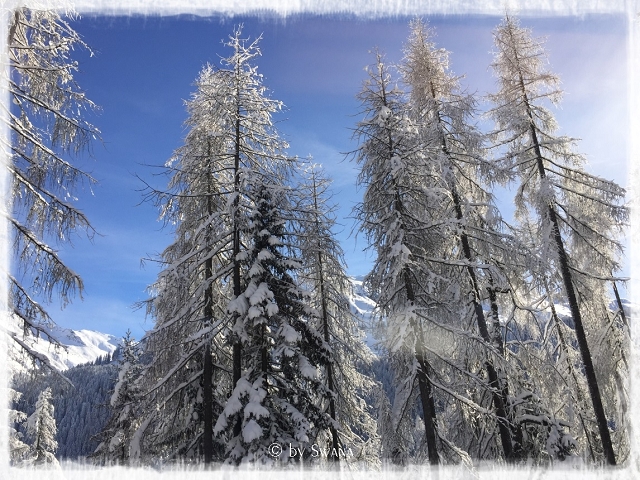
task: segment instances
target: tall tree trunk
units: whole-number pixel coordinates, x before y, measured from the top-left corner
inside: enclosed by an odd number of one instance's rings
[[[501,442],[506,461],[511,462],[515,460],[512,438],[512,428],[507,411],[508,386],[506,380],[502,386],[489,355],[485,362],[485,368],[488,374],[492,397],[496,414]],[[466,268],[472,288],[474,311],[479,332],[483,340],[489,347],[496,346],[489,333],[485,316],[480,301],[480,292],[474,268],[470,264],[473,260],[467,235],[463,230],[460,239],[464,256],[468,264]],[[457,218],[460,222],[463,218],[463,214],[460,200],[454,184],[451,189]],[[503,356],[502,341],[497,349],[499,354]],[[492,307],[497,317],[497,305],[494,300]]]
[[[494,406],[496,413],[500,437],[505,459],[510,462],[514,460],[514,452],[511,434],[512,426],[507,413],[508,397],[508,388],[506,380],[501,384],[494,366],[488,355],[484,365],[489,379]],[[500,355],[504,358],[504,353],[501,340],[497,346],[489,334],[485,317],[480,301],[480,291],[474,269],[471,265],[473,259],[467,234],[462,229],[460,240],[465,260],[469,263],[466,268],[468,273],[472,289],[474,310],[477,326],[483,340],[488,346],[495,346],[498,350]],[[452,178],[450,189],[456,214],[456,220],[463,221],[463,214],[460,197],[457,190],[454,177]],[[444,132],[440,111],[436,111],[436,120],[439,127],[440,141],[442,150],[451,162],[451,155]],[[435,87],[430,80],[429,84],[432,98],[437,99]],[[495,308],[495,318],[498,319],[497,303],[492,301],[492,312]]]
[[[213,460],[213,401],[212,397],[213,391],[212,379],[213,371],[213,365],[211,355],[211,348],[209,343],[207,342],[204,353],[203,380],[203,421],[204,425],[203,440],[203,446],[204,464],[210,464]]]
[[[235,138],[234,173],[234,191],[235,197],[233,203],[233,281],[233,289],[234,297],[237,298],[241,295],[240,263],[237,256],[240,252],[240,235],[239,218],[240,174],[240,108],[238,103],[236,114]],[[241,377],[242,361],[242,345],[239,337],[236,337],[233,344],[232,356],[233,368],[233,385],[236,386]],[[234,426],[233,433],[235,437],[239,436],[241,432],[242,419],[238,417]],[[238,101],[240,93],[238,85],[237,94]],[[237,313],[235,319],[237,322]]]
[[[213,459],[213,390],[212,382],[213,366],[211,355],[210,339],[207,339],[205,346],[203,362],[203,445],[204,464],[210,464]],[[213,319],[213,285],[210,283],[205,290],[204,307],[205,322],[211,326]],[[211,216],[213,212],[212,197],[212,188],[211,169],[209,164],[207,170],[207,213],[210,221]],[[210,282],[213,276],[213,259],[210,257],[205,260],[205,282]],[[208,231],[207,240],[210,241],[212,225],[207,226]],[[211,162],[211,150],[209,144],[207,160]]]
[[[415,358],[419,366],[417,373],[420,395],[420,399],[423,412],[425,427],[425,438],[428,450],[429,463],[432,465],[439,465],[439,458],[436,441],[437,435],[435,423],[436,415],[431,386],[428,377],[431,368],[425,355],[426,351],[424,344],[424,334],[421,323],[412,319],[409,324],[416,336],[415,353]],[[402,270],[407,300],[411,306],[416,305],[416,298],[409,269],[405,266]],[[404,206],[398,189],[396,186],[394,205],[397,212],[401,214],[404,212]],[[395,181],[393,183],[395,187]]]
[[[553,241],[555,242],[565,291],[574,323],[576,335],[584,367],[585,373],[604,452],[607,463],[611,465],[616,465],[615,455],[600,392],[597,381],[578,303],[572,278],[568,257],[560,231],[556,212],[552,204],[549,204],[547,211],[552,228]],[[533,118],[524,86],[524,81],[521,75],[520,80],[521,89],[530,122],[530,138],[534,148],[539,176],[543,181],[546,177],[546,172]]]
[[[552,204],[548,204],[548,214],[552,229],[553,239],[556,245],[561,274],[575,327],[576,336],[583,363],[588,386],[606,460],[611,465],[616,465],[615,455],[600,392],[597,381],[588,344],[571,274],[568,258],[558,224],[557,216]],[[530,119],[530,135],[536,157],[538,170],[541,180],[546,177],[541,151],[531,113],[527,107]],[[527,94],[523,93],[525,102]],[[524,93],[524,83],[522,79],[522,85]]]
[[[421,324],[412,319],[410,325],[416,335],[415,358],[419,366],[417,373],[420,395],[420,399],[424,417],[425,429],[425,438],[428,450],[429,464],[434,465],[439,465],[439,458],[436,441],[437,435],[435,423],[435,407],[430,383],[428,377],[430,366],[425,356],[424,336]],[[409,269],[405,266],[402,271],[407,299],[410,305],[415,305],[416,299],[411,280]],[[394,190],[394,207],[397,212],[402,215],[404,210],[401,194],[394,179],[392,183]],[[391,133],[387,131],[388,158],[393,159],[395,152],[395,144]],[[383,74],[380,75],[383,106],[388,107],[386,88]]]
[[[628,328],[628,324],[626,316],[618,289],[615,281],[612,282],[612,283],[615,296],[616,300],[619,310],[621,318],[626,328]]]
[[[576,336],[583,363],[590,395],[592,402],[605,457],[608,464],[616,465],[615,455],[600,392],[599,390],[580,310],[577,299],[568,258],[560,231],[556,212],[552,203],[547,206],[547,212],[552,229],[552,236],[555,243],[563,281],[567,298],[575,327]],[[531,143],[533,147],[539,176],[542,181],[546,178],[546,173],[531,106],[527,93],[521,67],[518,71],[521,96],[529,121],[529,134]],[[514,47],[515,61],[519,63],[518,53]],[[512,45],[516,45],[511,29],[510,32]]]
[[[423,418],[425,426],[425,435],[428,451],[429,463],[432,465],[439,465],[439,458],[436,441],[437,433],[435,423],[436,414],[431,385],[428,378],[431,368],[425,356],[424,337],[424,333],[420,323],[412,319],[411,326],[417,337],[416,342],[415,356],[419,366],[417,373],[420,395],[421,404],[423,411]],[[409,270],[405,266],[403,274],[407,299],[411,305],[415,305],[415,296]]]
[[[547,297],[549,300],[552,318],[556,327],[560,344],[564,352],[570,374],[576,386],[576,395],[578,403],[581,405],[585,405],[577,375],[569,355],[569,348],[562,329],[561,321],[557,314],[553,300],[550,294],[549,288],[545,279],[545,288]],[[586,425],[583,414],[579,410],[578,416],[582,425],[588,445],[591,458],[594,462],[596,460],[591,440],[591,434]]]
[[[321,303],[321,311],[324,341],[330,346],[330,340],[328,315],[325,288],[323,258],[322,253],[319,249],[317,253],[318,267],[318,275]],[[332,420],[337,421],[336,415],[334,382],[333,373],[333,358],[326,364],[327,382],[327,386],[331,394],[329,401],[329,413]],[[315,175],[314,173],[312,191],[315,211],[316,227],[316,234],[320,234],[320,229],[318,217],[318,208]],[[340,447],[338,433],[334,425],[331,425],[329,429],[332,437],[332,446],[335,452],[339,452]],[[339,455],[335,453],[329,456],[333,462],[339,462]]]

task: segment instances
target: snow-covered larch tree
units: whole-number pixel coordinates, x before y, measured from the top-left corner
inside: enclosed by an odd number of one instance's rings
[[[112,414],[106,425],[96,437],[100,443],[91,456],[95,463],[101,465],[128,465],[130,456],[130,444],[134,433],[138,426],[139,420],[137,409],[140,393],[139,379],[142,371],[142,366],[139,361],[139,346],[128,331],[121,341],[121,357],[119,361],[118,377],[109,403]]]
[[[498,91],[488,97],[495,105],[490,113],[497,126],[494,138],[502,154],[502,167],[509,168],[519,182],[516,194],[516,215],[523,223],[530,220],[537,225],[534,232],[539,258],[547,259],[548,284],[561,286],[561,293],[569,305],[587,385],[597,423],[604,458],[608,464],[616,464],[616,457],[603,401],[603,393],[594,363],[594,358],[601,358],[596,345],[588,342],[588,336],[597,336],[603,321],[603,313],[610,303],[604,284],[617,279],[612,275],[620,269],[619,259],[622,252],[620,237],[628,217],[628,209],[623,205],[625,192],[619,185],[588,173],[585,169],[585,158],[574,151],[575,139],[556,135],[557,125],[548,105],[557,103],[561,96],[558,77],[545,69],[546,55],[542,43],[533,38],[529,30],[521,27],[516,19],[508,15],[494,32],[496,50],[493,68],[498,80]]]
[[[15,326],[7,329],[14,345],[36,364],[50,366],[48,359],[31,348],[31,338],[46,335],[53,344],[61,345],[50,333],[53,322],[43,305],[57,296],[63,306],[69,302],[74,294],[82,294],[83,284],[79,275],[67,266],[52,244],[67,242],[73,233],[85,232],[91,239],[94,231],[85,215],[74,205],[74,191],[79,182],[94,183],[89,175],[75,167],[69,157],[87,150],[99,131],[85,120],[86,112],[95,108],[75,82],[74,77],[79,65],[69,57],[75,48],[88,48],[80,37],[60,14],[52,10],[40,10],[18,7],[10,14],[8,40],[9,78],[4,79],[8,86],[11,109],[3,115],[11,136],[3,139],[2,148],[9,157],[8,166],[11,185],[9,211],[5,211],[12,235],[13,265],[8,275],[10,313]]]
[[[253,62],[260,53],[257,40],[250,42],[242,37],[242,28],[237,28],[226,45],[232,49],[232,55],[222,60],[223,69],[205,66],[196,81],[196,91],[187,103],[189,131],[182,146],[165,166],[171,178],[168,191],[151,190],[150,197],[159,205],[164,221],[175,226],[176,241],[162,253],[163,269],[151,290],[154,296],[147,302],[148,312],[157,319],[154,329],[147,334],[147,349],[154,357],[144,376],[148,413],[134,437],[132,455],[144,455],[159,447],[170,458],[195,458],[207,463],[225,458],[227,448],[213,438],[213,425],[242,376],[242,341],[237,333],[243,329],[238,315],[227,308],[243,293],[248,213],[254,208],[249,185],[262,181],[268,184],[280,184],[290,161],[283,152],[287,145],[279,138],[271,116],[282,108],[282,102],[270,99]],[[242,427],[239,418],[233,426],[235,437],[240,436]]]
[[[55,455],[58,445],[56,438],[57,430],[54,414],[54,408],[52,402],[52,395],[51,388],[48,387],[39,394],[34,413],[27,420],[27,434],[31,441],[31,445],[30,450],[27,456],[26,462],[35,465],[48,464],[59,465]]]
[[[585,378],[581,373],[579,356],[566,315],[565,306],[555,304],[562,301],[552,296],[546,259],[536,257],[537,244],[533,225],[526,222],[513,229],[514,239],[524,250],[520,266],[516,266],[509,274],[509,302],[503,302],[502,314],[507,342],[505,351],[510,358],[512,377],[518,380],[519,390],[511,397],[511,407],[520,430],[521,448],[522,457],[533,463],[547,463],[556,459],[563,460],[568,456],[589,454],[594,459],[591,437],[597,434],[588,400]],[[560,307],[564,310],[564,320],[560,315]]]
[[[484,159],[483,136],[474,124],[477,102],[473,96],[462,91],[457,77],[449,69],[449,52],[437,47],[433,41],[434,33],[421,19],[415,19],[410,24],[411,33],[404,50],[405,54],[399,67],[404,81],[410,89],[410,105],[412,118],[418,130],[422,153],[433,168],[441,172],[441,183],[449,197],[442,209],[443,219],[449,218],[449,225],[441,231],[450,238],[451,250],[444,252],[442,262],[450,265],[449,276],[459,278],[460,288],[467,293],[462,298],[470,298],[473,309],[469,312],[475,320],[476,329],[485,344],[478,346],[485,352],[484,369],[488,378],[488,387],[492,392],[493,404],[504,457],[510,462],[515,458],[514,443],[517,449],[517,435],[508,411],[508,388],[503,366],[502,376],[496,365],[504,364],[504,340],[499,322],[496,295],[506,265],[499,266],[492,258],[507,260],[514,255],[508,248],[511,243],[508,236],[499,232],[500,217],[490,192],[491,184],[500,179],[500,172]],[[483,301],[491,305],[491,316],[484,315]]]
[[[229,126],[218,108],[230,95],[227,73],[207,66],[201,72],[196,82],[196,91],[186,103],[189,115],[186,124],[189,129],[184,144],[167,163],[167,173],[171,175],[167,191],[153,191],[149,194],[161,209],[161,218],[175,229],[175,241],[163,251],[161,259],[164,268],[150,289],[152,296],[147,303],[147,312],[156,319],[154,328],[145,335],[145,350],[153,357],[143,376],[144,404],[161,406],[145,409],[144,418],[132,444],[132,456],[163,455],[168,459],[198,457],[201,451],[205,462],[210,462],[215,455],[212,437],[213,419],[216,411],[220,411],[225,389],[230,388],[228,346],[222,333],[227,318],[226,305],[231,295],[226,278],[230,271],[232,262],[232,222],[226,197],[234,190],[233,162],[225,150]],[[182,418],[180,422],[173,422],[172,417]]]
[[[438,335],[433,318],[439,305],[433,293],[445,279],[440,277],[424,262],[418,261],[442,247],[442,238],[438,230],[437,210],[444,200],[442,188],[430,188],[437,183],[435,173],[422,160],[417,141],[417,131],[409,116],[404,93],[393,82],[389,69],[380,53],[376,53],[376,63],[367,69],[369,77],[358,95],[363,107],[364,119],[358,123],[354,135],[360,142],[359,148],[351,154],[362,167],[357,182],[365,189],[362,203],[354,209],[361,229],[377,253],[373,268],[366,280],[378,302],[379,319],[386,323],[386,344],[394,362],[396,392],[392,415],[395,429],[412,407],[411,401],[418,401],[424,419],[426,453],[430,464],[437,464],[440,460],[433,389],[433,369],[429,357],[428,338],[434,339]]]
[[[349,299],[353,292],[353,285],[346,273],[343,252],[333,232],[336,221],[333,209],[328,202],[330,183],[318,166],[312,165],[305,173],[304,183],[297,191],[301,197],[298,207],[299,215],[296,237],[302,265],[298,275],[302,284],[310,293],[311,306],[315,309],[318,322],[316,327],[330,349],[330,358],[323,366],[323,380],[331,395],[324,407],[334,422],[322,437],[326,439],[327,447],[336,452],[351,452],[342,459],[367,462],[371,466],[379,464],[377,425],[364,397],[370,399],[375,382],[363,372],[370,366],[374,355],[364,341],[365,336],[361,320],[352,312]],[[341,460],[340,455],[332,455],[328,460]]]

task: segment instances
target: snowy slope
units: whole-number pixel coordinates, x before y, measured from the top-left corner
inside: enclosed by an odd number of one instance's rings
[[[374,352],[376,351],[375,344],[377,343],[372,334],[372,318],[373,312],[376,306],[376,302],[370,298],[368,296],[363,284],[363,277],[359,276],[350,278],[353,286],[351,295],[349,301],[352,311],[361,318],[365,327],[365,331],[366,335],[365,342]]]
[[[369,325],[373,310],[376,306],[376,302],[369,298],[367,293],[363,285],[363,277],[350,277],[353,287],[353,292],[350,301],[355,313],[363,317],[367,324]]]
[[[59,341],[67,349],[58,348],[54,347],[46,338],[35,339],[29,338],[29,342],[34,350],[47,356],[53,366],[59,370],[66,370],[77,365],[95,361],[98,357],[103,356],[108,353],[112,354],[118,344],[120,339],[112,335],[89,330],[72,330],[56,326],[50,329],[51,335]]]

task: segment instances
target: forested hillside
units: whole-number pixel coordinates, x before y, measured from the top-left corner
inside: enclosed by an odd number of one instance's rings
[[[57,437],[58,447],[56,455],[59,460],[84,458],[95,450],[97,442],[91,438],[101,431],[110,415],[109,400],[117,378],[117,366],[109,361],[105,363],[103,358],[94,363],[76,366],[65,371],[65,376],[74,384],[61,383],[56,376],[48,376],[34,380],[27,377],[16,378],[13,388],[22,394],[19,401],[14,403],[13,408],[28,415],[33,412],[39,393],[47,387],[51,388],[55,419],[57,427]]]

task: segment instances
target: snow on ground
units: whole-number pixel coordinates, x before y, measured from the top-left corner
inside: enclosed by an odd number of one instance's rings
[[[33,342],[32,347],[36,351],[45,355],[50,359],[52,366],[60,370],[66,370],[77,365],[95,361],[99,357],[103,356],[108,353],[112,354],[118,344],[120,339],[112,335],[90,330],[72,330],[56,326],[50,329],[51,335],[59,341],[65,347],[67,351],[61,348],[56,348],[45,338],[41,338]]]

